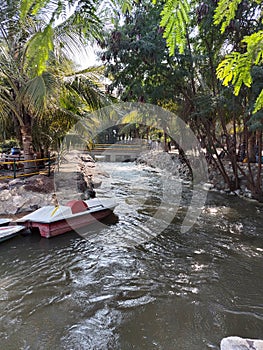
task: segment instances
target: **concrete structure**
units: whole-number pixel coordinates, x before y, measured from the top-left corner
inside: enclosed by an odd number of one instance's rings
[[[121,162],[134,161],[140,154],[142,152],[147,150],[147,146],[143,143],[117,143],[113,144],[97,144],[94,149],[90,153],[96,160],[100,160],[108,162]]]

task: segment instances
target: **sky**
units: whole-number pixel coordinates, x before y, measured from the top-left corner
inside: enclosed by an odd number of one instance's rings
[[[102,63],[102,61],[100,61],[96,54],[99,50],[99,47],[95,45],[91,46],[89,46],[86,48],[86,52],[83,52],[78,55],[75,55],[73,58],[74,62],[82,69],[92,66],[101,65]]]

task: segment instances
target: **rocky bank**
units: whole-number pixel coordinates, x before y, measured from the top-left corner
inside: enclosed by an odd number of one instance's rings
[[[19,178],[0,182],[0,216],[22,215],[23,213],[32,211],[42,206],[52,204],[52,194],[56,192],[59,204],[64,204],[68,201],[73,199],[88,199],[94,197],[96,193],[96,189],[100,186],[104,178],[109,175],[100,170],[91,156],[77,151],[69,152],[64,158],[59,166],[50,177],[43,175],[36,175],[29,178]],[[136,163],[141,164],[164,170],[188,182],[191,178],[191,173],[187,165],[183,162],[177,154],[171,153],[153,151],[149,151],[141,154]],[[213,190],[249,198],[253,198],[251,192],[247,187],[245,177],[241,178],[241,188],[233,193],[228,189],[220,172],[212,167],[209,170],[207,188]],[[231,168],[230,164],[225,163],[227,170],[231,175]],[[246,171],[246,165],[244,164],[244,171]]]
[[[95,162],[91,156],[77,152],[73,152],[64,157],[58,169],[55,169],[54,173],[49,177],[45,175],[37,175],[30,177],[7,180],[0,182],[0,216],[16,217],[35,210],[43,206],[53,204],[52,194],[56,193],[59,203],[64,204],[68,201],[74,199],[88,199],[94,197],[96,189],[100,186],[103,177],[108,175],[96,168]]]
[[[141,155],[137,160],[137,163],[141,163],[155,168],[164,169],[173,175],[177,176],[183,180],[191,180],[191,173],[188,167],[185,163],[181,161],[180,157],[177,154],[171,153],[151,151]],[[223,193],[239,196],[245,198],[252,198],[252,194],[247,185],[246,176],[240,176],[240,189],[233,192],[231,192],[218,169],[211,165],[209,167],[208,165],[207,182],[205,185],[206,189],[217,191]],[[232,167],[229,161],[223,159],[222,161],[228,174],[230,174],[230,179],[233,172]],[[239,164],[245,174],[248,174],[247,164]],[[252,173],[256,173],[257,169],[257,164],[251,164]]]
[[[164,152],[149,151],[141,154],[136,161],[137,164],[144,164],[151,167],[160,169],[165,170],[172,175],[176,176],[184,180],[191,180],[191,173],[187,165],[181,161],[178,155],[170,153]]]

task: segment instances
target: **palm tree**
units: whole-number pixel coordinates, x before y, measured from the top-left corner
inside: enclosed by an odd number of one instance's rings
[[[81,22],[80,9],[76,8],[74,13],[63,21],[55,22],[56,17],[66,8],[67,2],[63,2],[63,9],[51,8],[51,12],[40,12],[41,8],[36,9],[40,2],[20,1],[16,0],[11,3],[4,1],[4,7],[0,15],[0,59],[1,63],[0,70],[0,117],[2,121],[12,119],[20,138],[26,160],[32,159],[31,149],[32,143],[32,126],[39,123],[52,114],[57,116],[71,118],[72,124],[81,114],[75,104],[75,109],[68,110],[65,101],[69,101],[69,94],[76,95],[82,90],[84,96],[78,96],[78,101],[82,100],[91,108],[95,108],[101,105],[101,95],[97,87],[87,77],[87,71],[77,75],[72,68],[72,62],[66,58],[68,54],[76,51],[84,42],[80,26]],[[84,31],[90,28],[90,33],[94,36],[98,35],[100,23],[95,14],[95,8],[91,8],[84,13],[85,25],[83,25]],[[27,9],[26,4],[30,4],[32,6]],[[47,21],[45,15],[49,14]]]

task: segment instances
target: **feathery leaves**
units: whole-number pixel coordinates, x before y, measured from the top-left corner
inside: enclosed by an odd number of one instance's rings
[[[242,84],[246,85],[247,87],[251,87],[252,81],[251,70],[254,65],[262,65],[263,61],[263,31],[259,31],[249,36],[245,36],[242,42],[247,44],[247,49],[245,53],[233,52],[227,55],[223,61],[218,65],[216,72],[218,77],[222,82],[224,86],[228,86],[231,83],[234,87],[234,94],[237,95],[239,94]],[[262,90],[257,99],[255,107],[254,113],[262,108],[263,102],[263,96]]]
[[[215,25],[217,25],[221,24],[221,33],[224,33],[225,30],[235,16],[238,6],[241,2],[243,0],[220,0],[217,7],[215,11],[214,20]]]
[[[180,53],[183,53],[185,47],[186,41],[187,26],[189,22],[189,12],[190,8],[187,0],[167,0],[164,5],[161,15],[162,19],[161,18],[160,26],[165,28],[163,35],[167,42],[170,51],[170,55],[173,55],[177,46],[178,46]]]

